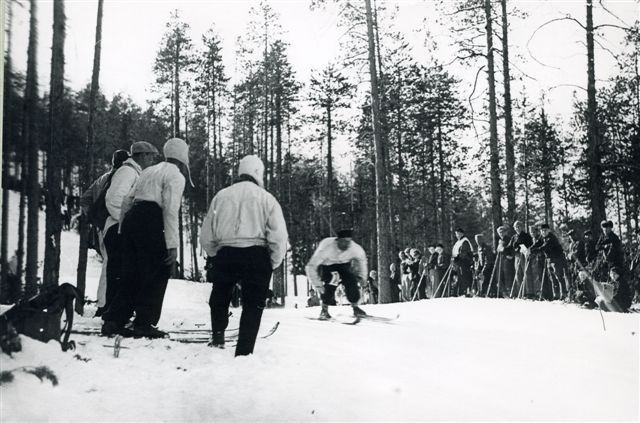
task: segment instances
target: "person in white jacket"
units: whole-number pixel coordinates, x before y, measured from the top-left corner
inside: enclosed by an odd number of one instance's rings
[[[358,305],[360,294],[359,285],[364,285],[367,279],[367,260],[365,250],[352,239],[354,231],[348,222],[343,221],[335,237],[324,238],[320,243],[306,266],[306,275],[312,286],[321,294],[322,306],[320,316],[321,321],[331,319],[328,309],[328,305],[336,305],[335,293],[339,284],[343,284],[348,301],[352,304],[354,316],[359,317],[367,315]]]
[[[104,311],[108,310],[111,303],[116,294],[120,289],[121,251],[121,241],[117,224],[120,218],[120,212],[122,201],[125,196],[135,184],[139,175],[143,170],[156,162],[159,153],[156,147],[145,141],[133,142],[130,149],[131,157],[124,162],[113,175],[105,196],[105,203],[108,215],[102,231],[105,250],[107,254],[106,285]]]
[[[184,140],[177,138],[172,138],[165,143],[163,150],[165,161],[147,168],[140,175],[135,185],[123,200],[120,211],[121,249],[122,270],[121,277],[121,288],[116,295],[111,306],[104,315],[103,333],[112,331],[127,336],[155,338],[164,337],[168,334],[156,328],[160,316],[165,292],[171,270],[176,260],[179,242],[178,233],[178,220],[181,200],[185,186],[185,175],[191,180],[189,168],[188,146]],[[135,311],[135,318],[132,329],[125,326]]]
[[[239,336],[235,352],[236,356],[252,354],[260,324],[262,314],[268,294],[272,271],[280,266],[286,253],[288,234],[281,207],[275,197],[263,188],[264,165],[258,156],[249,155],[240,160],[238,172],[239,176],[238,181],[217,193],[211,203],[200,233],[200,242],[207,255],[207,280],[213,282],[210,301],[212,328],[212,341],[209,345],[224,348],[224,332],[228,324],[228,309],[236,282],[241,284],[242,313],[240,319]]]

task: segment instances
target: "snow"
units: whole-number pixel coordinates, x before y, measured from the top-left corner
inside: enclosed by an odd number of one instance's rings
[[[26,372],[14,371],[14,381],[0,385],[0,422],[11,421],[431,421],[453,420],[474,421],[588,421],[637,421],[639,417],[639,314],[604,313],[605,330],[598,310],[587,310],[563,303],[473,298],[449,298],[408,303],[362,306],[369,314],[401,317],[390,324],[367,321],[352,326],[306,319],[319,313],[319,308],[277,308],[264,310],[261,334],[280,321],[279,330],[271,337],[257,341],[254,355],[234,358],[234,348],[214,349],[202,344],[185,344],[169,340],[124,339],[119,357],[113,357],[113,338],[73,334],[77,350],[63,353],[56,342],[42,343],[22,336],[23,351],[10,356],[2,355],[0,362],[3,372],[26,366],[48,366],[60,381],[57,387]],[[159,325],[160,329],[193,328],[209,321],[210,284],[170,280]],[[77,316],[74,325],[99,327],[101,320],[92,317],[95,306],[89,305],[84,316]],[[77,256],[77,243],[72,232],[63,237],[65,256]],[[96,283],[100,265],[91,259],[89,283]],[[76,270],[71,258],[61,273],[71,281]],[[229,328],[237,328],[241,309],[232,309]],[[349,315],[350,309],[345,307],[330,307],[333,315]],[[288,303],[301,303],[301,297]]]

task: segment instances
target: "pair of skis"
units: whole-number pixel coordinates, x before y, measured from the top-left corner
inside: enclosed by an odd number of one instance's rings
[[[312,320],[324,321],[343,324],[348,325],[355,325],[359,323],[364,320],[367,321],[390,324],[399,318],[399,313],[395,317],[386,317],[370,315],[356,316],[349,316],[337,315],[330,318],[326,318],[314,317],[307,316],[306,318]]]

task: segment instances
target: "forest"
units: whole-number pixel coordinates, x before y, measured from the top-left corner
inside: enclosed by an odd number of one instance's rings
[[[254,2],[248,24],[236,43],[234,68],[224,65],[223,41],[213,22],[208,32],[196,33],[177,8],[166,19],[166,31],[158,43],[153,72],[152,100],[140,105],[124,92],[109,97],[100,89],[101,45],[104,0],[96,0],[94,46],[91,81],[81,90],[70,89],[65,71],[65,0],[53,0],[53,39],[38,37],[37,0],[3,1],[5,21],[2,168],[1,303],[13,303],[59,282],[60,238],[66,214],[77,218],[81,240],[79,254],[77,285],[83,290],[90,233],[89,225],[79,213],[79,197],[92,181],[109,169],[112,152],[144,139],[160,148],[169,137],[181,137],[189,143],[192,176],[197,185],[184,192],[180,225],[181,246],[178,261],[193,265],[180,267],[179,279],[201,280],[204,271],[197,239],[202,220],[215,193],[235,181],[238,162],[245,154],[257,154],[265,164],[265,186],[282,204],[289,234],[290,257],[274,276],[273,287],[276,297],[286,297],[286,275],[300,275],[318,241],[333,234],[335,217],[345,212],[353,221],[356,241],[366,249],[370,267],[379,271],[381,303],[389,302],[389,267],[399,251],[409,246],[425,250],[430,243],[442,243],[448,250],[455,240],[454,228],[463,226],[468,234],[482,233],[496,244],[496,228],[521,220],[527,226],[543,221],[560,234],[571,229],[600,231],[600,221],[610,219],[624,244],[631,248],[640,229],[640,25],[637,16],[616,16],[603,1],[583,0],[583,15],[559,17],[533,30],[531,37],[554,26],[571,25],[581,27],[584,63],[583,80],[576,81],[570,118],[549,114],[544,92],[534,96],[512,90],[512,82],[527,80],[522,58],[514,53],[509,38],[512,28],[528,18],[514,0],[460,0],[435,2],[455,42],[447,46],[426,35],[424,45],[429,60],[418,57],[405,29],[395,23],[399,5],[377,0],[309,0],[310,10],[339,9],[337,26],[344,35],[335,59],[301,79],[290,58],[291,42],[276,10],[269,1]],[[27,64],[13,63],[12,17],[18,7],[29,13]],[[609,49],[605,41],[610,31],[623,34],[625,43],[613,52],[617,72],[605,78],[597,74],[596,51]],[[436,58],[438,49],[454,49],[456,62],[474,76],[471,93],[449,64]],[[19,226],[8,226],[10,191],[19,193]],[[8,243],[8,231],[18,232],[15,279],[6,278],[13,252]],[[39,211],[46,212],[44,257],[38,257]],[[37,50],[51,48],[51,63],[37,63]],[[617,24],[598,22],[593,11],[611,16]],[[48,87],[38,86],[41,72],[50,74]],[[342,154],[347,143],[350,154]]]

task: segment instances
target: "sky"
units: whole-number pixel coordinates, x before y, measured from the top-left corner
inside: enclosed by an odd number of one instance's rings
[[[230,1],[226,0],[104,0],[103,38],[100,77],[100,88],[110,97],[118,93],[128,95],[141,105],[151,98],[150,88],[154,80],[152,68],[170,13],[177,8],[182,19],[190,25],[194,46],[200,45],[200,36],[212,27],[223,39],[223,58],[227,72],[234,83],[236,39],[246,32],[250,8],[259,4],[257,0]],[[551,19],[569,15],[585,21],[585,1],[512,0],[508,3],[529,14],[525,19],[511,19],[510,24],[510,56],[513,63],[512,98],[525,93],[531,103],[540,103],[544,91],[544,102],[547,113],[567,122],[571,114],[574,94],[581,99],[586,97],[586,93],[575,85],[586,87],[586,59],[583,30],[574,22],[562,21],[546,26],[531,38],[537,27]],[[270,4],[279,15],[292,66],[300,81],[307,82],[312,72],[340,58],[340,40],[344,41],[344,29],[338,27],[337,7],[330,1],[326,8],[310,10],[310,0],[271,0]],[[390,8],[398,7],[396,19],[381,24],[403,31],[410,43],[413,55],[421,64],[436,60],[448,64],[457,51],[452,45],[452,34],[448,18],[442,16],[432,0],[377,0]],[[70,87],[77,91],[90,82],[93,58],[97,0],[66,0],[65,5],[67,18],[66,61],[65,76]],[[40,91],[47,92],[49,83],[52,10],[52,0],[38,0],[39,42],[38,56]],[[28,8],[14,6],[12,48],[15,68],[25,69],[28,34]],[[637,0],[605,1],[608,8],[629,25],[640,17],[640,7]],[[480,65],[470,66],[453,63],[446,68],[462,80],[460,91],[466,102]],[[599,83],[617,71],[614,59],[602,49],[596,49],[596,75]],[[603,45],[619,53],[624,33],[616,28],[604,31]],[[617,19],[596,8],[593,15],[596,24],[606,23],[621,24]],[[480,78],[474,109],[478,110],[486,100],[484,93],[485,78]],[[431,54],[425,46],[425,34],[429,31],[439,47]],[[496,69],[501,70],[501,59],[496,56]],[[368,81],[360,76],[359,81],[362,89]],[[338,144],[336,157],[342,152]]]

